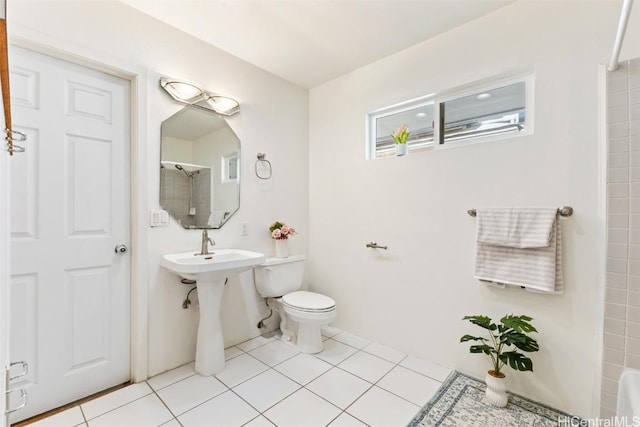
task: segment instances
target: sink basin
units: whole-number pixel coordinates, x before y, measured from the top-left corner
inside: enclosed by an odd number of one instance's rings
[[[221,372],[225,367],[224,348],[224,342],[220,319],[220,307],[227,277],[228,278],[264,262],[265,258],[263,254],[251,251],[232,249],[218,249],[207,255],[200,255],[196,252],[189,252],[163,255],[161,262],[162,266],[184,278],[196,280],[200,312],[196,347],[195,370],[200,375],[210,376]]]
[[[265,259],[264,255],[260,253],[245,250],[231,249],[218,249],[207,255],[201,255],[197,252],[188,252],[164,255],[161,262],[162,266],[178,274],[182,275],[191,274],[216,274],[225,278],[229,276],[252,268],[256,265],[263,263]]]

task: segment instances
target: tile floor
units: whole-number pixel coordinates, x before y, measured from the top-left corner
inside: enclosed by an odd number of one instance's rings
[[[271,426],[288,427],[357,427],[361,426],[382,427],[405,426],[432,396],[451,371],[423,360],[328,326],[322,331],[325,339],[323,352],[314,355],[302,354],[275,336],[271,338],[258,337],[225,350],[226,370],[213,377],[203,377],[195,374],[192,363],[161,374],[143,383],[134,384],[29,425],[33,427],[126,427],[161,426],[165,427],[232,426],[261,427]]]

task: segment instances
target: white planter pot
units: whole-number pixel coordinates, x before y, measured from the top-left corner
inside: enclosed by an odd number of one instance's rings
[[[402,156],[407,154],[408,152],[408,147],[406,143],[402,144],[396,143],[396,155],[398,156]]]
[[[487,373],[485,380],[486,386],[486,397],[488,402],[495,406],[499,407],[503,407],[507,406],[508,400],[508,396],[506,392],[507,385],[506,382],[506,377],[499,378]]]
[[[278,258],[287,258],[289,255],[288,240],[286,239],[276,239],[275,242],[275,256]]]

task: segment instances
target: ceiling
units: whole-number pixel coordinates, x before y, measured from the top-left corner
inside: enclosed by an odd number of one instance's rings
[[[133,7],[293,83],[306,88],[311,88],[492,12],[517,0],[119,0]]]

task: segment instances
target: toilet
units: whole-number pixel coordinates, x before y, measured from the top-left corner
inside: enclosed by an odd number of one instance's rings
[[[321,327],[330,324],[337,316],[335,301],[329,297],[321,294],[301,290],[304,272],[305,255],[294,255],[286,258],[266,258],[265,262],[254,268],[255,282],[258,293],[267,300],[269,306],[275,308],[279,314],[281,319],[280,327],[282,334],[282,339],[295,345],[302,353],[317,353],[323,350],[323,343],[321,335]]]

